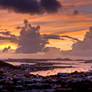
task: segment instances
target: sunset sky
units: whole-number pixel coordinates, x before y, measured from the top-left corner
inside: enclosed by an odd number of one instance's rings
[[[0,2],[0,32],[4,32],[11,31],[9,32],[13,35],[20,36],[20,33],[21,29],[16,28],[19,27],[23,27],[24,25],[23,23],[25,19],[29,21],[32,25],[32,26],[36,26],[39,25],[40,27],[40,34],[43,35],[45,34],[50,35],[57,35],[61,37],[61,39],[53,39],[49,38],[48,40],[48,44],[44,45],[47,47],[50,47],[59,48],[61,52],[62,51],[72,50],[72,45],[78,42],[72,38],[76,38],[81,41],[83,41],[86,34],[89,30],[90,29],[88,28],[92,26],[92,0],[54,0],[57,1],[59,4],[60,2],[61,7],[59,7],[57,11],[53,12],[54,11],[49,12],[45,12],[40,14],[38,13],[32,14],[32,12],[24,12],[15,10],[9,6],[8,6],[9,4],[4,5],[3,3],[2,5],[2,0]],[[0,49],[1,51],[5,48],[8,48],[10,45],[11,49],[9,50],[12,54],[19,46],[17,42],[12,42],[9,40],[2,39],[1,41],[0,39]],[[62,36],[70,36],[63,38],[62,40]],[[2,34],[0,34],[0,36],[5,36]],[[8,0],[3,0],[6,2]],[[20,0],[21,2],[23,1],[21,0]],[[37,1],[40,2],[40,0]],[[0,53],[4,54],[3,53],[3,52]],[[31,0],[34,1],[36,0]],[[14,0],[16,1],[18,0]],[[26,0],[22,0],[24,1]],[[20,2],[19,4],[21,4]],[[26,7],[25,5],[24,7]],[[9,0],[10,1],[12,0]]]

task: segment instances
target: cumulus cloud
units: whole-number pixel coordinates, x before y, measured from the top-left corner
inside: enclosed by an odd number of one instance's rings
[[[90,31],[86,33],[85,37],[83,41],[77,41],[77,43],[73,44],[72,49],[73,50],[69,51],[61,52],[65,55],[71,55],[75,56],[73,55],[80,56],[92,56],[92,27],[90,27]]]
[[[73,46],[73,50],[77,49],[78,50],[79,49],[84,50],[88,50],[88,49],[92,50],[92,42],[91,44],[92,40],[92,27],[90,27],[90,31],[86,33],[84,40],[80,42],[75,43]]]
[[[40,27],[39,26],[35,27],[33,27],[29,24],[26,22],[25,25],[24,29],[23,27],[20,33],[19,42],[18,40],[19,48],[15,51],[18,53],[35,53],[41,51],[41,50],[44,46],[46,43],[46,41],[41,39],[40,32],[39,34]]]
[[[50,42],[47,40],[52,39],[60,39],[61,41],[61,36],[58,35],[48,34],[41,35],[40,32],[40,26],[35,26],[37,27],[32,26],[28,21],[29,20],[24,20],[24,27],[20,27],[21,30],[20,35],[19,37],[16,36],[7,31],[5,32],[0,32],[0,34],[4,34],[0,36],[0,40],[8,40],[14,43],[17,43],[18,44],[18,48],[16,49],[16,53],[33,53],[42,52],[47,48],[44,46]],[[10,49],[11,48],[7,49],[9,48],[5,48],[2,52],[8,52],[6,51]]]
[[[56,0],[38,0],[40,1],[36,0],[0,0],[0,8],[12,10],[16,12],[23,13],[38,14],[46,12],[57,12],[57,11],[61,6],[60,2]]]
[[[48,47],[44,50],[45,54],[42,56],[45,58],[51,58],[49,59],[53,58],[53,59],[57,58],[61,58],[61,54],[63,56],[59,48],[49,47]]]
[[[46,56],[50,55],[48,54],[51,53],[55,52],[56,55],[56,52],[58,56],[63,55],[63,56],[74,55],[79,56],[77,55],[81,56],[86,55],[84,56],[91,55],[92,53],[92,27],[90,27],[90,31],[86,33],[85,37],[83,41],[81,41],[76,38],[74,38],[69,36],[63,35],[65,36],[54,35],[50,35],[44,34],[46,35],[41,35],[39,31],[40,30],[40,26],[34,27],[30,24],[29,24],[27,20],[23,22],[25,23],[25,27],[22,28],[19,38],[17,38],[14,36],[15,37],[11,40],[15,41],[15,39],[18,39],[17,42],[19,44],[19,48],[15,51],[18,53],[34,53],[41,52],[41,51],[45,52],[45,56]],[[48,47],[47,49],[45,46],[47,43],[48,45],[48,39],[63,39],[66,38],[70,39],[74,41],[75,41],[77,42],[72,45],[72,50],[68,51],[62,51],[61,53],[60,49]],[[54,54],[53,56],[55,56]]]
[[[75,38],[68,36],[65,35],[60,37],[61,36],[55,35],[41,35],[39,31],[40,30],[40,26],[34,27],[30,24],[29,25],[28,21],[23,22],[25,23],[25,27],[23,27],[21,31],[20,36],[18,39],[19,48],[15,51],[18,53],[34,53],[41,52],[41,51],[45,52],[45,56],[44,54],[45,57],[49,57],[49,55],[51,55],[55,57],[58,57],[56,56],[60,57],[61,55],[64,56],[68,56],[68,55],[72,56],[76,55],[74,56],[91,56],[92,54],[92,27],[90,27],[90,31],[86,33],[85,37],[83,41],[81,41],[76,38]],[[77,42],[72,45],[72,50],[68,51],[60,51],[60,49],[54,48],[47,48],[44,46],[48,43],[48,39],[60,39],[64,38],[62,39],[66,38],[71,39]]]
[[[18,53],[35,53],[40,52],[45,50],[43,49],[47,48],[44,46],[48,43],[48,39],[60,39],[60,36],[56,35],[41,35],[39,31],[40,30],[40,26],[34,27],[26,20],[24,22],[25,26],[23,27],[22,28],[21,33],[20,31],[20,35],[18,39],[18,40],[17,44],[18,42],[19,48],[15,51]]]

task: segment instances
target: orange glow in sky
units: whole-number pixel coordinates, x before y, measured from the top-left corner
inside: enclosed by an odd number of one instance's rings
[[[82,7],[91,3],[92,3],[92,0],[68,0],[70,1],[66,0],[57,0],[61,2],[64,8],[60,10],[60,12],[56,14],[50,14],[36,15],[24,14],[11,12],[11,11],[4,10],[0,10],[0,31],[5,31],[6,29],[12,33],[13,34],[19,36],[20,32],[20,30],[19,29],[15,29],[17,28],[15,27],[22,26],[23,22],[24,19],[28,19],[32,24],[33,25],[40,25],[41,28],[40,31],[41,34],[57,34],[63,36],[61,35],[66,35],[76,38],[80,39],[78,40],[83,40],[86,33],[89,29],[89,25],[90,27],[92,24],[92,14],[90,13],[85,13],[85,14],[80,12],[81,11],[81,7]],[[72,49],[72,44],[75,42],[73,41],[72,40],[67,38],[68,39],[62,40],[57,40],[49,39],[49,44],[45,45],[48,47],[53,47],[60,48],[62,50],[68,50]],[[11,46],[11,49],[15,50],[18,46],[14,43],[5,41],[4,42],[0,44],[0,50],[1,50],[6,47],[9,46]],[[74,15],[73,16],[72,11],[76,9],[80,10],[78,15]],[[68,6],[68,10],[67,8]]]
[[[12,50],[17,50],[15,49],[19,46],[15,43],[13,43],[6,41],[8,42],[0,42],[0,50],[4,50],[3,49],[8,47],[9,46],[10,46]]]

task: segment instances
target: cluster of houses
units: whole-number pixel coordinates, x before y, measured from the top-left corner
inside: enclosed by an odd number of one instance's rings
[[[65,73],[58,73],[57,75],[47,76],[44,77],[39,75],[33,75],[26,72],[17,70],[16,69],[14,70],[10,70],[12,71],[1,69],[0,72],[0,92],[81,92],[79,91],[84,92],[82,91],[88,92],[92,92],[92,72],[81,72]]]
[[[16,67],[6,63],[2,61],[0,61],[1,62],[0,65],[0,92],[92,92],[92,71],[86,72],[76,72],[78,71],[71,73],[59,73],[55,75],[45,76],[45,77],[43,76],[30,74],[30,71],[27,71],[28,68],[28,70],[30,69],[30,65],[24,64],[26,65],[22,64],[20,67]]]

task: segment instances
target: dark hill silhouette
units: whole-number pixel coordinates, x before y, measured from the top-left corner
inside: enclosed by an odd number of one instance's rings
[[[0,68],[17,68],[17,67],[7,63],[1,60],[0,61]]]

